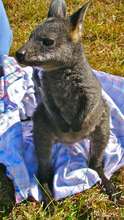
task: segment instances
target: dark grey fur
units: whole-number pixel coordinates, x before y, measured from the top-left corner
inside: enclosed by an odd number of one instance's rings
[[[14,204],[15,206],[15,191],[13,181],[9,178],[7,177],[6,172],[6,167],[2,164],[0,162],[0,211],[1,213],[5,211],[5,210],[9,212],[13,207]]]
[[[89,156],[89,167],[97,171],[102,179],[102,183],[110,197],[112,198],[112,194],[116,191],[113,185],[104,175],[103,170],[103,158],[104,150],[108,142],[109,134],[109,110],[107,105],[101,94],[101,87],[95,76],[94,76],[91,68],[87,62],[81,42],[82,22],[87,8],[89,4],[89,2],[85,4],[75,13],[72,16],[65,18],[65,2],[61,0],[53,0],[48,14],[49,15],[45,22],[39,25],[33,32],[29,40],[17,53],[17,58],[21,63],[44,67],[45,71],[42,80],[35,79],[43,98],[43,103],[39,104],[33,116],[34,126],[34,141],[36,146],[36,150],[39,163],[39,172],[38,176],[41,183],[48,182],[51,189],[53,175],[50,157],[51,149],[51,145],[55,142],[59,141],[68,144],[75,142],[88,137],[91,141],[91,148]]]

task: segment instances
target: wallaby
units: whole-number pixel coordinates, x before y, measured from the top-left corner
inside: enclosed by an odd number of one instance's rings
[[[112,182],[105,177],[103,170],[103,154],[109,138],[109,109],[106,102],[102,96],[100,84],[94,75],[92,70],[86,59],[82,45],[82,36],[83,22],[86,11],[91,1],[86,2],[79,10],[70,16],[66,16],[66,4],[64,0],[53,0],[50,6],[47,19],[41,24],[37,26],[24,46],[17,51],[16,56],[19,62],[27,65],[43,67],[44,71],[41,80],[38,76],[34,76],[34,80],[42,98],[42,102],[38,104],[38,106],[34,114],[33,119],[34,126],[33,128],[34,142],[36,147],[36,151],[39,164],[38,178],[41,183],[47,182],[52,190],[53,170],[51,164],[50,157],[52,144],[56,142],[62,142],[66,144],[71,144],[85,138],[90,138],[91,145],[89,155],[89,167],[97,171],[102,180],[102,184],[106,190],[111,199],[115,198],[114,196],[116,189]]]

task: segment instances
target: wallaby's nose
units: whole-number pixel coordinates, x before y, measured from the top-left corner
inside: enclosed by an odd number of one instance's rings
[[[22,63],[25,59],[26,50],[18,50],[16,53],[16,57],[18,61],[18,62]]]

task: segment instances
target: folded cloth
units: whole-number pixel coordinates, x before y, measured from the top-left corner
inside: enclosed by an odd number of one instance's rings
[[[38,201],[42,200],[42,189],[38,186],[38,182],[36,177],[37,167],[37,159],[35,153],[35,148],[32,137],[32,130],[33,122],[24,120],[28,117],[31,117],[37,105],[32,77],[37,72],[41,78],[42,76],[42,69],[35,69],[28,67],[23,68],[18,65],[15,59],[7,56],[5,56],[3,60],[4,68],[4,74],[0,79],[0,163],[4,163],[7,168],[7,174],[13,181],[15,187],[16,203],[28,198],[28,196],[33,196]],[[87,139],[79,141],[79,143],[75,143],[70,147],[60,143],[55,144],[52,146],[51,159],[54,171],[53,187],[53,191],[55,199],[58,200],[90,188],[100,180],[100,178],[96,172],[88,167],[88,157],[90,141]],[[110,136],[108,144],[107,144],[104,156],[104,171],[107,178],[110,178],[115,171],[124,165],[124,101],[123,103],[124,95],[124,78],[117,76],[94,70],[93,69],[93,74],[95,74],[102,86],[102,93],[110,108]],[[22,118],[23,122],[20,122]]]

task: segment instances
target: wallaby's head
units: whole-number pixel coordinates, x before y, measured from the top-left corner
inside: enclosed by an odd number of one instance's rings
[[[58,66],[63,66],[67,67],[73,65],[73,63],[77,61],[81,55],[82,51],[81,43],[82,29],[84,17],[90,1],[86,2],[79,10],[70,16],[66,16],[66,5],[64,0],[52,0],[49,10],[47,19],[41,24],[36,27],[36,28],[32,33],[29,39],[24,46],[19,49],[16,54],[17,60],[21,63],[28,65],[32,65],[41,66],[47,70],[51,70]]]

